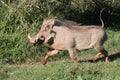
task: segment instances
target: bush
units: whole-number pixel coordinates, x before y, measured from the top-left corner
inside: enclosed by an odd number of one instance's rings
[[[45,46],[41,45],[36,50],[32,47],[30,46],[28,42],[27,35],[28,33],[32,33],[32,35],[35,35],[38,31],[42,22],[44,19],[55,18],[60,18],[72,20],[83,24],[101,24],[99,18],[99,12],[104,6],[107,10],[103,14],[104,19],[103,19],[106,24],[110,26],[113,26],[118,25],[119,27],[120,15],[120,5],[119,0],[110,0],[112,1],[106,0],[101,1],[97,0],[1,0],[0,3],[0,27],[0,60],[4,61],[2,62],[15,63],[20,62],[24,62],[28,59],[35,60],[35,61],[39,60],[39,58],[45,54],[41,54],[39,53],[47,52],[47,48]]]

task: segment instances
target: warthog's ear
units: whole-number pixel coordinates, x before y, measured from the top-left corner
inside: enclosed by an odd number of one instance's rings
[[[54,21],[54,25],[52,26],[61,26],[62,24],[61,25],[62,22],[60,20],[56,19]]]
[[[60,21],[61,20],[56,19],[52,19],[51,22],[51,27],[49,28],[53,29],[54,26],[61,26],[62,25]]]

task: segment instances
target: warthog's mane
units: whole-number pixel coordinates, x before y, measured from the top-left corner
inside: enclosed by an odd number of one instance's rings
[[[66,27],[71,30],[87,30],[95,28],[98,29],[99,28],[103,28],[99,25],[80,25],[77,23],[73,21],[60,19],[55,19],[56,22],[55,23],[56,26]]]

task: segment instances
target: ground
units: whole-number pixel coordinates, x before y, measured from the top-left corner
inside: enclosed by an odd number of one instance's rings
[[[0,65],[0,80],[120,80],[120,63],[120,53],[114,53],[116,54],[112,54],[109,56],[111,60],[110,62],[106,63],[100,60],[98,62],[84,61],[80,59],[83,59],[84,57],[84,55],[82,55],[83,58],[78,58],[81,60],[76,64],[74,64],[70,58],[64,58],[60,60],[55,59],[53,60],[49,60],[47,64],[48,65],[42,65],[41,62],[33,63],[17,64],[11,65],[7,64],[3,65],[4,64]],[[117,58],[114,57],[118,56],[117,57]]]

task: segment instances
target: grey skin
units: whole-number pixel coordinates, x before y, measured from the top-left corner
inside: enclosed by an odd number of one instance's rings
[[[93,59],[96,60],[97,60],[97,59],[101,54],[104,55],[105,59],[105,62],[108,62],[108,52],[104,49],[103,45],[106,40],[107,40],[107,36],[105,31],[104,28],[104,24],[101,18],[101,14],[103,10],[102,8],[100,15],[100,19],[102,23],[102,25],[100,26],[92,25],[84,26],[80,26],[74,22],[66,20],[52,19],[44,21],[42,26],[40,30],[36,36],[31,38],[29,34],[28,36],[30,43],[31,43],[35,44],[38,40],[39,39],[44,41],[44,43],[49,43],[49,41],[52,37],[52,41],[53,43],[49,45],[54,49],[54,50],[47,52],[46,56],[42,59],[42,63],[44,66],[47,62],[48,57],[52,56],[58,53],[63,50],[67,50],[68,51],[70,56],[74,63],[76,63],[78,62],[76,54],[76,50],[84,50],[88,49],[93,48],[98,52],[94,57]]]

